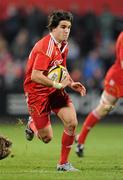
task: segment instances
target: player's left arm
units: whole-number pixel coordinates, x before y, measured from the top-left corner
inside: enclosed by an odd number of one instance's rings
[[[66,68],[67,74],[67,78],[68,76],[71,82],[68,86],[75,91],[80,93],[81,97],[82,96],[86,95],[86,88],[83,86],[85,85],[83,85],[79,82],[74,82],[69,73],[67,69],[68,68]],[[67,58],[65,58],[63,62],[63,66],[66,67],[66,59]],[[66,51],[66,53],[65,57],[68,57],[67,56],[68,52],[68,48]]]
[[[80,93],[81,96],[85,96],[86,94],[86,89],[84,85],[82,83],[78,82],[74,82],[70,75],[68,71],[67,71],[69,78],[71,82],[69,86],[69,87],[75,91]]]

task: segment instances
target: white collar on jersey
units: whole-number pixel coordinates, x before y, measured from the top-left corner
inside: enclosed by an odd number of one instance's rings
[[[55,43],[55,44],[59,45],[57,44],[61,44],[57,41],[56,40],[52,33],[50,33],[50,37],[51,36]]]
[[[52,33],[50,33],[50,35],[53,40],[58,47],[59,47],[59,44],[61,44],[61,47],[63,42],[64,44],[64,46],[61,53],[63,53],[66,48],[68,44],[68,42],[66,41],[64,41],[60,43],[58,41],[56,41],[56,40]],[[61,48],[59,48],[59,49],[60,49]]]

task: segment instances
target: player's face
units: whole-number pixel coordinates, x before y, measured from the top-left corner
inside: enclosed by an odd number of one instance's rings
[[[71,27],[71,22],[65,20],[61,20],[63,21],[60,21],[58,26],[52,30],[52,33],[56,40],[56,41],[60,42],[64,40],[67,40],[68,39]]]

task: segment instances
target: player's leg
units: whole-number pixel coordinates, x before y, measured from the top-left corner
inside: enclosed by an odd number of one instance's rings
[[[39,129],[38,128],[38,133],[37,134],[38,138],[42,140],[44,143],[48,143],[52,140],[53,136],[53,133],[51,124],[49,124],[43,128]]]
[[[26,137],[28,137],[27,135],[28,135],[27,132],[28,132],[27,130],[30,130],[33,134],[34,137],[34,134],[45,143],[46,143],[50,142],[53,136],[53,133],[52,128],[50,123],[50,119],[48,115],[46,114],[42,114],[44,115],[36,116],[30,116],[30,119],[28,123],[26,131]],[[28,138],[26,139],[30,140]]]
[[[76,149],[76,152],[79,157],[82,157],[83,155],[84,144],[86,139],[89,132],[92,128],[93,127],[104,117],[113,109],[117,101],[117,98],[109,94],[108,94],[105,90],[102,94],[100,101],[96,108],[90,113],[89,114],[86,118],[83,124],[82,131],[81,129],[80,134],[76,137],[76,141],[78,142]]]
[[[49,143],[47,142],[51,141],[52,137],[53,137],[53,133],[51,125],[49,123],[44,127],[39,128],[38,126],[38,129],[35,125],[35,117],[34,120],[30,117],[31,120],[29,121],[27,127],[25,131],[26,131],[26,136],[27,140],[31,141],[33,139],[34,135],[34,134],[45,143]]]
[[[78,170],[74,168],[73,167],[68,161],[68,157],[74,140],[75,134],[75,129],[78,123],[77,120],[75,109],[72,103],[69,104],[69,105],[60,109],[57,115],[58,115],[58,116],[62,121],[64,125],[64,131],[62,137],[62,142],[61,153],[59,163],[57,166],[57,170],[70,171],[74,171]]]
[[[27,126],[25,131],[26,135],[26,139],[30,141],[33,139],[35,133],[36,137],[37,135],[37,129],[33,120],[31,116],[29,116]]]
[[[28,108],[30,115],[30,121],[29,119],[28,124],[26,130],[26,137],[28,137],[28,136],[32,139],[27,138],[28,140],[32,140],[34,134],[45,143],[47,143],[52,139],[53,135],[52,128],[50,122],[50,105],[47,97],[43,98],[40,96],[36,97],[32,99],[35,99],[35,102],[28,104]],[[32,98],[31,96],[30,99]]]

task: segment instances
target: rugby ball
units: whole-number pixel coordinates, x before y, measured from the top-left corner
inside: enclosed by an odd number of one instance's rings
[[[60,65],[56,66],[54,66],[49,69],[48,74],[48,78],[52,80],[52,81],[61,82],[66,78],[67,72],[66,68],[64,66]]]

